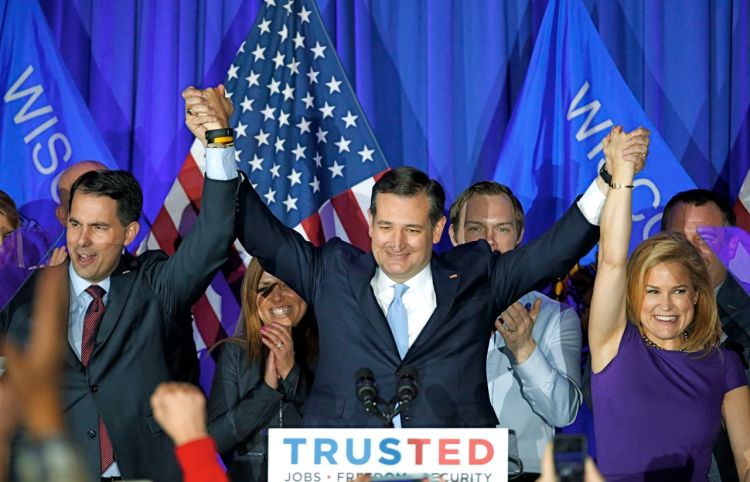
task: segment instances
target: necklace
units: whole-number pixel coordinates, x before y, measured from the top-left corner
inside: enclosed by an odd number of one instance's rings
[[[655,343],[651,340],[643,333],[641,333],[643,339],[646,344],[650,347],[658,350],[671,351],[673,350],[666,350],[662,347]],[[684,343],[688,340],[688,335],[686,331],[683,331],[680,335]],[[684,347],[676,351],[682,352],[686,352]]]

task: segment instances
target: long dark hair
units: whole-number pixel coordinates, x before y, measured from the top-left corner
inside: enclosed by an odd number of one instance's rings
[[[228,340],[243,344],[247,349],[248,358],[251,362],[264,359],[264,346],[261,341],[260,330],[263,322],[258,315],[257,295],[259,283],[264,271],[257,259],[253,258],[248,267],[244,276],[241,289],[242,299],[242,317],[240,321],[244,326],[244,334]],[[292,330],[292,337],[295,353],[295,359],[307,365],[317,359],[319,351],[317,323],[312,310],[308,307],[302,319]]]

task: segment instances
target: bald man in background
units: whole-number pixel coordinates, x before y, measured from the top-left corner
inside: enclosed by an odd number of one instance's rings
[[[63,227],[67,227],[69,210],[70,190],[74,182],[82,175],[90,171],[103,170],[109,169],[102,162],[91,160],[86,160],[71,165],[62,172],[59,178],[57,190],[58,194],[59,202],[55,210],[55,216]],[[59,265],[67,259],[67,252],[64,245],[55,248],[50,257],[48,265],[53,266]]]
[[[58,187],[58,192],[59,202],[55,213],[58,220],[64,227],[67,226],[70,195],[70,190],[74,182],[82,175],[90,171],[103,170],[109,169],[102,162],[91,160],[86,160],[71,165],[62,172],[59,178]]]

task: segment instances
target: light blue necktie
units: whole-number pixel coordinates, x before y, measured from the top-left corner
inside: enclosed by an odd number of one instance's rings
[[[408,349],[408,321],[407,312],[402,299],[403,294],[409,287],[403,284],[393,284],[394,292],[394,296],[393,300],[388,308],[386,318],[393,334],[400,357],[403,359]]]

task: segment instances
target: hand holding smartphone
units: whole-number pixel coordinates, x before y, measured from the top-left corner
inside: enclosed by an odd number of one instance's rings
[[[587,441],[585,435],[570,435],[560,434],[555,436],[553,449],[555,469],[560,482],[584,482],[585,465],[587,453]]]

